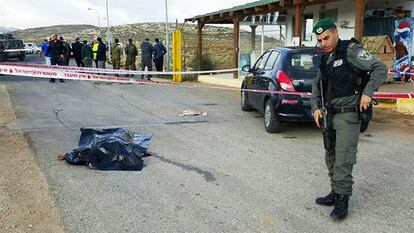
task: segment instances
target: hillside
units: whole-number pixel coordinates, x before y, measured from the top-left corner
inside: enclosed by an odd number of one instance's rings
[[[7,33],[13,31],[18,30],[20,29],[14,28],[9,28],[0,26],[0,33]]]
[[[203,50],[205,65],[204,69],[213,69],[227,68],[231,67],[232,60],[233,38],[233,33],[232,28],[211,26],[205,26],[203,29]],[[73,42],[76,37],[80,37],[83,40],[91,41],[95,35],[99,35],[99,28],[92,25],[55,25],[57,26],[44,27],[13,31],[14,36],[27,42],[34,42],[39,44],[44,38],[48,38],[51,34],[55,33],[65,38],[66,41]],[[123,44],[126,44],[127,39],[131,38],[139,45],[145,38],[149,38],[152,42],[157,37],[165,42],[165,23],[139,23],[114,26],[110,28],[114,38],[118,38]],[[191,24],[186,24],[182,35],[183,41],[183,61],[185,70],[191,70],[195,68],[195,62],[197,43],[197,33],[196,26]],[[241,53],[250,53],[250,33],[241,30],[240,37],[240,49]],[[280,41],[269,37],[265,37],[265,48],[274,47],[280,45]],[[260,36],[256,37],[256,51],[260,51]],[[101,28],[101,35],[105,42],[106,36],[105,37],[106,28]],[[175,30],[176,24],[169,24],[171,32]],[[183,24],[178,24],[180,29]]]
[[[15,37],[23,40],[26,42],[34,42],[39,44],[44,38],[49,38],[51,34],[55,33],[61,36],[68,37],[69,40],[73,40],[77,37],[74,35],[86,35],[90,34],[91,35],[97,31],[98,31],[98,28],[92,25],[57,25],[53,26],[32,28],[21,30],[17,30],[12,32],[15,36]]]

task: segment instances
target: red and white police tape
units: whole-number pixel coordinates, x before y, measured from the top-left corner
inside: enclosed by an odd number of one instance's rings
[[[177,74],[198,74],[225,73],[238,71],[238,69],[215,70],[209,71],[197,71],[175,72],[163,72],[141,71],[104,69],[64,66],[56,66],[33,64],[11,63],[0,63],[0,74],[18,76],[22,76],[40,78],[53,78],[74,80],[95,81],[122,83],[164,85],[186,87],[197,87],[215,89],[224,90],[241,91],[261,93],[272,93],[290,95],[299,95],[305,97],[310,97],[311,93],[307,92],[275,91],[277,90],[265,90],[245,89],[228,87],[216,86],[192,85],[185,85],[168,82],[150,81],[145,81],[138,79],[126,77],[116,77],[112,74],[121,74],[154,75]],[[382,93],[376,92],[373,96],[373,98],[382,99],[395,99],[406,98],[411,99],[414,97],[414,93]],[[102,73],[107,73],[113,75],[99,75]]]
[[[8,63],[0,63],[0,65],[10,66],[27,67],[40,68],[56,70],[62,70],[82,72],[93,73],[100,73],[117,74],[126,75],[124,74],[151,75],[167,75],[180,74],[184,75],[191,74],[205,74],[222,73],[226,73],[238,71],[239,69],[233,68],[235,69],[208,70],[210,71],[184,71],[176,72],[172,71],[168,72],[164,71],[163,72],[157,71],[148,71],[126,70],[105,69],[97,68],[76,67],[72,66],[62,66],[50,65],[36,64],[14,63]]]

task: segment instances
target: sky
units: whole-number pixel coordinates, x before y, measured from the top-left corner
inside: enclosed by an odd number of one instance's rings
[[[98,17],[96,12],[87,8],[93,8],[97,10],[100,16],[100,23],[102,27],[107,26],[106,13],[106,0],[14,0],[1,5],[0,10],[0,27],[24,29],[28,28],[67,24],[90,24],[98,26]],[[108,0],[109,8],[109,22],[111,26],[116,25],[146,22],[165,22],[165,0]],[[167,0],[168,10],[168,18],[169,22],[175,22],[177,18],[180,23],[186,18],[219,10],[255,1],[253,0]]]

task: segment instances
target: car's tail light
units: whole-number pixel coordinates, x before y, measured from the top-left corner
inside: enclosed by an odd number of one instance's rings
[[[295,91],[295,89],[291,80],[288,75],[284,72],[279,70],[276,75],[276,80],[279,86],[282,90],[289,91]]]

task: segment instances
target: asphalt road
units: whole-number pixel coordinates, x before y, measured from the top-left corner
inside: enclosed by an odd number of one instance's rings
[[[361,136],[359,147],[358,162],[354,169],[354,195],[350,198],[350,216],[340,224],[329,219],[330,207],[317,206],[314,202],[315,197],[330,192],[320,131],[309,123],[285,124],[281,134],[269,134],[265,132],[261,115],[256,112],[245,113],[240,110],[239,93],[201,88],[137,85],[108,85],[82,81],[68,81],[64,83],[48,83],[46,79],[0,77],[0,83],[7,86],[18,119],[7,126],[13,130],[24,131],[57,203],[66,230],[71,233],[134,232],[385,232],[412,232],[414,228],[414,200],[413,125],[407,124],[402,125],[381,121],[373,122],[370,129]],[[55,160],[57,155],[70,151],[77,146],[81,127],[124,127],[134,131],[153,133],[153,138],[149,150],[157,155],[145,159],[145,168],[139,172],[118,172],[92,170],[84,166],[71,166],[62,161]],[[209,112],[207,117],[178,117],[179,112],[187,109]],[[26,62],[42,62],[38,57],[30,56]]]

